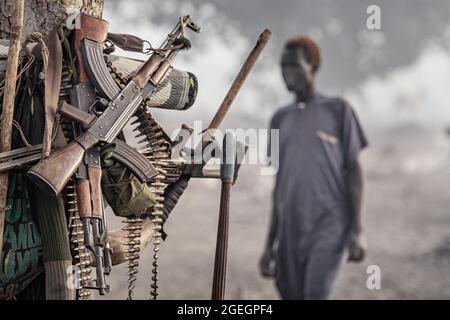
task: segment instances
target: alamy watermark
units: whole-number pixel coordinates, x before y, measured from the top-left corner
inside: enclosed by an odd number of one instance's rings
[[[366,25],[369,30],[380,30],[382,29],[381,16],[381,10],[380,6],[376,5],[370,5],[369,7],[368,5],[366,12],[368,15],[366,22]]]
[[[381,290],[381,268],[377,265],[371,265],[367,267],[366,272],[369,275],[366,282],[366,285],[369,290]]]
[[[83,289],[82,288],[82,276],[81,269],[78,265],[74,265],[72,266],[68,266],[66,269],[66,273],[68,276],[66,280],[66,287],[71,290]]]
[[[279,164],[279,129],[258,129],[254,128],[244,129],[240,128],[234,129],[227,129],[223,131],[219,129],[211,129],[205,132],[203,129],[202,121],[195,121],[192,134],[188,129],[179,129],[172,132],[171,137],[172,141],[176,141],[184,146],[183,150],[188,150],[191,155],[183,157],[188,163],[201,164],[210,161],[215,164],[222,163],[223,149],[223,138],[227,132],[232,131],[241,148],[237,147],[237,164],[241,164],[260,165],[260,174],[265,176],[270,175],[274,175],[278,172]],[[204,148],[198,148],[204,138],[213,141]]]

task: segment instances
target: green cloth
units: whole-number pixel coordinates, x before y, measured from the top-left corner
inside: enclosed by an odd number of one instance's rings
[[[112,159],[112,154],[114,147],[113,143],[104,147],[101,152],[101,156],[103,172],[102,177],[102,183],[103,193],[108,203],[116,215],[124,217],[134,216],[138,216],[146,210],[154,205],[155,201],[155,195],[145,183],[142,183],[125,168],[121,165]]]

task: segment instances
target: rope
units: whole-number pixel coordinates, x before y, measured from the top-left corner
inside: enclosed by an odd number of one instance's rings
[[[44,80],[45,78],[45,74],[48,66],[49,52],[49,51],[43,39],[43,37],[41,33],[37,32],[33,32],[27,36],[26,43],[25,41],[26,44],[31,43],[39,43],[41,44],[41,48],[43,63],[43,68],[39,75],[39,79]]]
[[[13,125],[18,131],[21,138],[23,142],[26,146],[30,147],[31,145],[27,140],[19,123],[15,120],[13,120]]]

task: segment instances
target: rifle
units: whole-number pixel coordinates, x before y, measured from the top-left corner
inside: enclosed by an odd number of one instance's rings
[[[103,295],[111,289],[106,283],[106,275],[109,275],[112,267],[111,262],[111,252],[107,238],[106,221],[104,214],[103,196],[101,188],[101,180],[102,172],[101,168],[100,150],[98,146],[87,151],[85,159],[79,166],[75,175],[75,181],[78,209],[83,228],[84,246],[94,253],[96,272],[96,279],[83,286],[85,288],[98,290],[99,294]],[[80,22],[79,27],[76,27],[74,33],[74,47],[77,64],[76,74],[74,78],[77,83],[72,89],[70,93],[70,100],[72,107],[95,117],[91,110],[92,106],[96,104],[96,95],[93,87],[85,71],[80,49],[80,43],[84,37],[92,38],[100,42],[105,41],[108,27],[108,22],[82,14],[79,16]],[[74,137],[76,138],[83,133],[84,126],[74,123]]]
[[[146,86],[150,86],[154,91],[171,66],[172,61],[180,50],[185,48],[186,42],[184,31],[186,27],[196,32],[200,32],[192,22],[190,16],[185,16],[181,20],[163,43],[160,50],[155,50],[151,56],[144,64],[138,72],[121,91],[116,97],[109,102],[105,110],[93,123],[91,127],[75,138],[73,142],[53,153],[48,157],[32,167],[27,173],[28,177],[44,191],[50,194],[59,194],[80,165],[87,151],[101,143],[112,143],[143,101],[143,91]]]

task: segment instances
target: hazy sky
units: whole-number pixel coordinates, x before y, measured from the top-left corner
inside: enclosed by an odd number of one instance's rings
[[[258,35],[265,27],[273,30],[273,39],[259,61],[255,70],[244,87],[230,115],[242,121],[265,123],[276,107],[289,102],[290,96],[285,89],[280,76],[279,65],[280,50],[286,38],[294,34],[307,34],[315,38],[323,49],[323,67],[318,76],[318,88],[329,94],[343,94],[351,100],[365,122],[370,118],[375,125],[405,121],[430,122],[437,120],[441,126],[449,122],[446,117],[438,116],[448,110],[450,73],[449,53],[450,35],[450,5],[448,0],[392,0],[386,1],[342,0],[291,0],[271,1],[267,0],[213,1],[198,0],[184,1],[170,0],[160,1],[120,1],[106,0],[105,17],[111,22],[111,30],[118,32],[130,32],[148,39],[156,45],[163,39],[180,14],[190,14],[203,28],[201,35],[192,35],[193,49],[177,60],[177,65],[198,74],[200,85],[199,99],[195,109],[183,114],[187,118],[210,119]],[[366,24],[368,16],[366,11],[369,4],[379,5],[381,9],[381,30],[368,30]]]
[[[253,39],[263,28],[268,27],[274,32],[273,42],[280,47],[287,37],[294,34],[309,34],[315,37],[323,48],[325,65],[323,78],[330,73],[340,73],[343,81],[333,85],[333,80],[321,79],[325,84],[336,87],[351,84],[372,72],[381,73],[394,67],[412,62],[429,42],[449,43],[450,37],[449,19],[450,11],[450,4],[448,0],[393,0],[377,1],[355,0],[286,0],[272,1],[268,0],[212,1],[198,0],[184,1],[166,0],[161,3],[150,1],[140,13],[143,20],[146,15],[155,23],[166,23],[180,14],[191,14],[203,23],[205,30],[211,24],[226,23],[235,28],[246,38]],[[367,30],[366,25],[367,16],[366,9],[371,4],[380,5],[382,16],[382,28],[380,32]],[[108,0],[106,6],[112,10],[120,1]],[[280,50],[276,47],[271,54],[278,55]],[[198,11],[210,13],[197,15]]]
[[[221,128],[266,128],[274,111],[293,100],[282,82],[279,66],[280,51],[286,38],[295,34],[307,34],[316,39],[322,47],[324,63],[318,78],[318,89],[329,95],[339,94],[348,99],[356,110],[370,141],[370,146],[363,163],[368,173],[368,217],[372,216],[372,225],[368,225],[376,240],[381,237],[386,241],[372,243],[377,257],[386,252],[389,260],[409,255],[402,248],[418,249],[412,245],[417,237],[415,225],[439,232],[422,232],[425,240],[420,244],[427,246],[430,238],[441,239],[440,229],[429,229],[431,221],[442,224],[438,199],[441,192],[446,194],[449,190],[420,173],[431,173],[434,180],[448,173],[449,140],[445,132],[450,125],[450,0],[192,0],[188,1],[170,0],[105,0],[104,18],[110,20],[110,31],[132,33],[149,40],[157,47],[172,28],[180,15],[190,14],[203,29],[200,35],[189,35],[193,45],[191,50],[180,55],[173,64],[178,68],[191,71],[198,76],[200,87],[196,104],[189,110],[183,112],[154,110],[156,118],[166,131],[180,127],[181,123],[192,124],[194,120],[210,121],[245,58],[262,30],[267,27],[273,31],[273,37],[241,91]],[[236,206],[235,217],[248,217],[246,203],[254,201],[261,207],[269,208],[271,179],[256,179],[252,171],[241,170],[241,181],[236,187],[247,181],[234,195],[243,195],[243,206]],[[366,10],[369,5],[379,5],[381,9],[381,30],[371,31],[366,26],[367,15]],[[214,181],[197,182],[197,191],[202,200],[201,210],[211,198],[204,198],[205,191],[210,192]],[[193,208],[191,213],[201,215],[198,205],[186,205],[196,197],[193,189],[192,198],[182,198],[181,209]],[[395,271],[388,280],[390,285],[403,291],[410,287],[398,282]],[[409,203],[404,201],[423,193],[431,198]],[[404,183],[400,180],[404,172],[414,174]],[[424,259],[414,253],[411,265]],[[166,275],[164,286],[174,283],[172,277]],[[178,252],[179,242],[167,251]],[[265,209],[257,209],[259,222]],[[172,291],[179,294],[178,281]],[[407,260],[400,259],[397,264],[403,266]],[[426,214],[420,218],[408,219],[422,213]],[[240,243],[240,258],[245,250]],[[392,246],[386,239],[395,239]],[[429,283],[424,282],[422,287],[427,288]],[[256,263],[248,266],[252,271]],[[173,255],[167,261],[174,262]],[[182,236],[192,234],[180,232]]]

